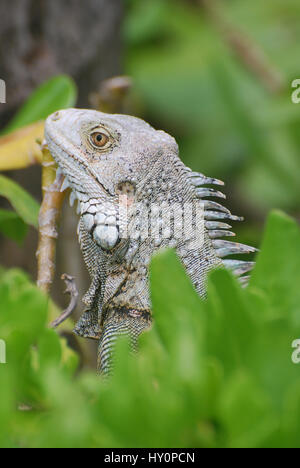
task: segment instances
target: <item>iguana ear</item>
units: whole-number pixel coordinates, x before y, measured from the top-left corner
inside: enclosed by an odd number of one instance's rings
[[[234,215],[225,207],[219,203],[209,200],[202,200],[207,197],[227,198],[224,193],[204,186],[209,185],[224,186],[223,182],[217,179],[207,177],[200,173],[189,171],[188,174],[189,181],[195,188],[195,195],[203,205],[204,211],[205,226],[206,228],[216,255],[221,259],[224,266],[232,271],[237,276],[243,276],[239,279],[243,285],[248,281],[248,277],[242,275],[252,270],[254,266],[254,262],[235,260],[223,260],[227,255],[246,254],[257,252],[257,249],[243,244],[222,240],[221,237],[231,237],[236,235],[230,230],[232,226],[222,221],[226,220],[235,221],[241,221],[244,219]]]

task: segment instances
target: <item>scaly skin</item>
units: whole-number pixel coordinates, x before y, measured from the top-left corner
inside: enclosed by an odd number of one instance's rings
[[[159,249],[167,247],[175,248],[198,293],[205,297],[205,285],[207,274],[212,268],[224,265],[233,270],[238,277],[251,270],[254,263],[223,259],[226,255],[253,252],[254,248],[221,240],[220,237],[234,235],[224,220],[240,220],[219,204],[205,198],[210,197],[225,197],[206,185],[223,185],[220,181],[192,172],[179,159],[176,141],[163,131],[158,131],[142,120],[127,115],[111,115],[89,110],[68,109],[52,114],[46,121],[45,135],[50,150],[65,178],[65,187],[72,187],[71,200],[77,199],[80,217],[78,233],[82,253],[91,277],[91,286],[84,298],[87,308],[74,331],[81,336],[99,339],[98,371],[106,372],[110,370],[112,348],[117,336],[124,333],[129,335],[135,349],[139,334],[151,326],[151,308],[148,283],[148,268],[151,257]],[[153,230],[145,229],[151,216]],[[247,281],[247,277],[241,277],[242,282]]]

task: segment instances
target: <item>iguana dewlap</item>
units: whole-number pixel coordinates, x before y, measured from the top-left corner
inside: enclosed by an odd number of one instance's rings
[[[177,142],[171,136],[162,131],[157,131],[141,119],[124,115],[111,115],[89,110],[70,109],[57,112],[46,120],[45,135],[50,150],[65,178],[63,189],[71,187],[71,205],[77,198],[80,217],[78,231],[80,245],[86,265],[91,277],[91,286],[84,298],[87,308],[74,331],[81,336],[99,339],[99,370],[105,372],[109,370],[112,348],[117,336],[123,333],[129,334],[135,347],[139,333],[151,326],[151,306],[149,294],[148,275],[149,264],[152,256],[158,249],[171,247],[175,249],[199,294],[204,297],[207,274],[212,268],[223,265],[231,269],[243,282],[248,280],[242,275],[252,269],[254,263],[234,260],[224,260],[228,255],[255,252],[254,248],[220,239],[234,235],[226,221],[240,220],[220,204],[209,198],[225,198],[223,194],[206,186],[223,185],[220,181],[206,177],[187,168],[179,158]]]

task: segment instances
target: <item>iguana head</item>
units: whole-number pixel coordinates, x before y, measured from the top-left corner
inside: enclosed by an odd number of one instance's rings
[[[115,247],[118,241],[117,214],[120,195],[124,194],[130,199],[139,188],[139,184],[145,180],[156,162],[166,154],[178,154],[178,148],[174,138],[162,131],[156,130],[141,119],[125,115],[111,115],[91,110],[70,109],[57,112],[47,118],[45,129],[45,135],[50,151],[66,179],[63,188],[72,187],[72,199],[77,198],[80,204],[80,212],[83,218],[87,230],[92,233],[95,241],[104,249],[109,250]]]

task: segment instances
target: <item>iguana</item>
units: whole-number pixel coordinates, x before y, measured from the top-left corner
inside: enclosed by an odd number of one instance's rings
[[[62,189],[71,188],[70,204],[77,199],[79,218],[78,233],[81,250],[91,278],[91,285],[83,300],[88,307],[74,329],[78,335],[99,340],[98,367],[100,372],[109,372],[114,341],[121,334],[130,334],[132,347],[136,347],[138,336],[151,326],[151,305],[148,282],[148,270],[152,255],[160,248],[173,247],[176,251],[200,296],[204,297],[207,274],[212,268],[224,265],[246,282],[245,274],[252,269],[254,262],[224,259],[227,255],[255,252],[254,248],[225,240],[220,238],[234,235],[225,221],[237,221],[242,219],[232,215],[228,209],[210,198],[225,198],[224,194],[206,186],[224,185],[221,181],[193,172],[183,164],[179,157],[178,146],[174,138],[163,131],[158,131],[142,120],[131,116],[106,114],[91,110],[70,109],[57,112],[47,118],[45,129],[45,136],[49,149],[65,179]]]

